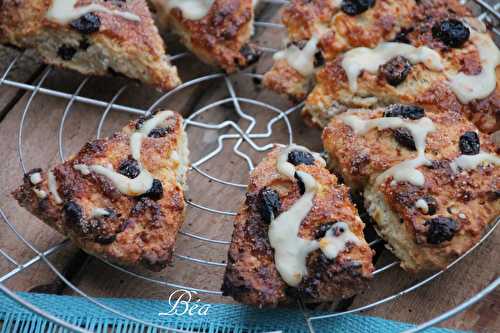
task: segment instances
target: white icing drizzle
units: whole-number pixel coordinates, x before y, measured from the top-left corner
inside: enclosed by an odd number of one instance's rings
[[[330,259],[335,259],[341,252],[345,251],[347,244],[351,243],[357,245],[361,243],[359,239],[355,234],[350,231],[349,226],[344,222],[337,222],[329,229],[323,238],[319,241],[320,247],[325,256]],[[339,230],[338,236],[334,234],[335,230]]]
[[[420,210],[425,214],[428,213],[429,209],[427,202],[427,201],[421,198],[417,200],[415,204],[415,207]]]
[[[85,175],[89,175],[91,172],[87,165],[83,164],[75,164],[73,167],[75,170],[80,171],[81,174]]]
[[[33,188],[33,190],[36,195],[39,199],[45,199],[47,197],[47,193],[45,191],[37,189],[38,188]]]
[[[479,165],[487,164],[500,165],[500,159],[498,156],[484,152],[480,152],[479,154],[473,155],[461,155],[449,164],[453,172],[457,173],[461,170],[471,170],[476,169]]]
[[[289,65],[302,75],[308,77],[314,74],[314,61],[316,52],[318,51],[317,46],[319,39],[317,36],[313,36],[307,43],[302,50],[295,45],[291,45],[286,49],[278,52],[274,54],[273,58],[275,61],[283,59],[287,61]]]
[[[274,255],[276,267],[280,275],[287,284],[291,286],[297,286],[307,273],[306,259],[311,252],[321,248],[325,255],[332,259],[346,249],[346,244],[350,242],[357,244],[359,243],[359,239],[349,231],[348,225],[342,222],[336,223],[326,234],[320,241],[304,239],[299,236],[300,225],[313,207],[313,202],[317,189],[317,183],[313,176],[305,172],[295,170],[295,166],[287,161],[289,152],[293,150],[309,151],[307,148],[295,145],[291,145],[280,153],[277,160],[277,169],[283,176],[293,179],[296,172],[304,184],[305,190],[304,195],[298,200],[286,211],[282,213],[277,217],[273,217],[271,223],[269,230],[269,237],[270,243],[275,251]],[[337,226],[342,226],[345,232],[337,236],[333,234],[332,229]],[[316,153],[315,158],[320,158]]]
[[[164,0],[166,5],[167,10],[171,11],[170,10],[174,8],[178,8],[181,10],[183,17],[189,20],[199,20],[206,16],[209,12],[215,0]]]
[[[34,173],[29,176],[30,182],[34,185],[36,185],[42,182],[42,178],[40,173],[39,172],[35,172],[37,173]]]
[[[357,80],[362,71],[367,71],[373,74],[377,73],[380,66],[386,63],[393,58],[397,56],[402,56],[406,58],[413,64],[422,63],[431,70],[442,71],[444,68],[440,55],[436,51],[424,46],[417,48],[408,44],[391,42],[380,43],[375,49],[363,47],[356,48],[349,51],[343,56],[342,66],[347,75],[351,91],[355,92],[358,89]]]
[[[111,215],[110,211],[104,208],[93,208],[91,214],[92,217],[105,217]]]
[[[79,164],[74,165],[75,169],[79,170],[82,174],[87,175],[91,172],[94,172],[108,178],[117,189],[122,193],[132,196],[137,196],[146,193],[152,186],[154,179],[152,175],[142,166],[141,159],[141,146],[142,140],[148,136],[153,129],[161,125],[166,120],[175,114],[171,111],[163,111],[157,113],[154,117],[144,122],[140,128],[130,136],[130,148],[132,157],[139,163],[140,173],[136,178],[132,179],[114,171],[112,167],[99,165],[90,165],[90,166]]]
[[[383,172],[382,174],[378,176],[376,182],[379,184],[390,176],[394,177],[391,183],[393,186],[400,182],[406,181],[416,186],[423,186],[425,182],[425,177],[417,168],[423,165],[427,165],[431,162],[425,156],[426,139],[428,134],[435,130],[435,126],[430,118],[425,117],[415,120],[404,119],[397,117],[389,117],[365,120],[351,113],[347,113],[339,116],[339,119],[352,128],[355,134],[359,135],[363,135],[373,128],[377,128],[380,130],[392,128],[405,128],[409,130],[413,138],[417,152],[417,157],[411,160],[407,160],[400,163]]]
[[[476,47],[478,51],[481,63],[482,69],[481,73],[477,75],[467,75],[463,73],[459,73],[455,75],[448,75],[450,88],[461,102],[465,104],[471,102],[472,100],[485,98],[491,94],[496,88],[496,66],[500,65],[500,51],[491,38],[485,33],[479,33],[472,29],[470,29],[471,33],[470,39]]]
[[[61,24],[66,24],[90,12],[103,12],[111,15],[118,16],[131,21],[140,21],[140,17],[130,12],[124,12],[116,10],[111,10],[101,5],[93,3],[84,6],[76,7],[75,6],[78,0],[53,0],[51,6],[46,14],[46,18],[51,21]]]
[[[307,274],[306,259],[309,253],[317,249],[319,246],[318,242],[300,238],[298,234],[302,220],[306,217],[313,206],[313,201],[315,194],[316,186],[316,182],[312,176],[304,172],[298,172],[305,186],[305,194],[285,212],[281,214],[275,219],[272,220],[269,230],[269,238],[271,246],[274,248],[275,252],[274,256],[277,269],[284,281],[291,286],[297,286],[301,281],[303,276]]]
[[[60,196],[57,190],[57,182],[55,176],[52,171],[49,171],[48,174],[48,186],[49,190],[53,197],[55,203],[57,204],[61,204],[63,201]]]

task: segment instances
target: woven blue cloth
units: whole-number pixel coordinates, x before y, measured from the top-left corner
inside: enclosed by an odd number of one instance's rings
[[[158,314],[168,312],[171,308],[168,301],[137,299],[127,299],[99,298],[98,301],[123,313],[159,325],[182,329],[211,333],[242,333],[280,331],[293,333],[304,332],[309,332],[303,314],[298,310],[290,309],[260,310],[241,305],[211,304],[206,315],[161,316]],[[156,332],[160,330],[126,319],[105,310],[82,297],[60,296],[26,293],[17,293],[21,297],[45,311],[73,324],[95,332],[108,332],[110,328],[114,332]],[[383,333],[398,332],[412,327],[412,325],[404,323],[366,316],[354,315],[344,315],[339,317],[313,321],[313,326],[316,332]],[[0,319],[2,323],[1,332],[56,332],[56,327],[52,323],[34,314],[0,292]],[[458,331],[444,329],[432,328],[425,332],[436,333],[449,333]]]

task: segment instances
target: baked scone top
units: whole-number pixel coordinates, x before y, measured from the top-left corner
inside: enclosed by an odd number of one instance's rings
[[[0,43],[10,44],[22,48],[36,48],[48,63],[77,70],[85,74],[104,74],[102,67],[107,70],[103,64],[86,65],[70,62],[79,53],[87,54],[88,59],[99,54],[99,59],[92,59],[96,62],[107,60],[111,69],[124,75],[144,81],[165,90],[171,89],[180,83],[175,66],[170,65],[168,57],[165,53],[165,45],[159,34],[145,0],[119,1],[73,0],[42,0],[26,1],[4,0],[0,5]],[[128,68],[127,61],[131,64]]]
[[[350,201],[347,188],[337,184],[335,177],[324,168],[324,162],[319,158],[314,158],[306,149],[296,146],[276,148],[258,165],[251,175],[246,201],[236,220],[223,287],[225,293],[244,303],[262,306],[272,306],[292,300],[295,292],[309,301],[331,300],[337,297],[348,297],[364,287],[373,270],[371,261],[372,251],[366,243],[363,236],[364,225],[358,216],[355,208]]]
[[[187,140],[183,131],[181,116],[173,112],[163,111],[148,119],[143,118],[131,123],[120,132],[109,138],[96,140],[85,145],[81,151],[69,160],[47,172],[35,168],[26,175],[23,186],[13,193],[20,204],[47,224],[68,237],[85,251],[119,264],[128,265],[143,265],[154,270],[162,269],[170,261],[177,232],[183,221],[185,206],[183,192],[187,163]]]

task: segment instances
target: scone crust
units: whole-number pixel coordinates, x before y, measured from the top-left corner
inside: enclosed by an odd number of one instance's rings
[[[416,5],[414,1],[378,0],[373,7],[358,15],[350,16],[345,13],[331,1],[325,0],[294,0],[284,8],[282,18],[283,23],[287,29],[289,42],[306,42],[314,36],[320,36],[318,47],[322,60],[330,61],[340,54],[355,47],[374,47],[380,42],[393,39],[401,29],[411,23],[411,14]],[[313,78],[303,76],[283,60],[275,62],[271,70],[264,75],[264,84],[273,91],[286,95],[295,100],[303,100],[310,90]]]
[[[307,98],[303,113],[307,121],[321,127],[326,126],[332,115],[344,111],[349,108],[374,108],[397,103],[428,105],[436,105],[444,109],[452,110],[466,114],[482,132],[492,133],[500,129],[500,65],[496,69],[496,88],[488,97],[463,105],[449,87],[447,74],[455,74],[459,72],[469,75],[475,75],[481,72],[481,64],[477,47],[470,38],[461,48],[450,48],[432,36],[432,28],[436,23],[446,19],[461,19],[465,17],[474,22],[468,10],[454,1],[446,2],[442,0],[431,0],[420,3],[414,16],[415,25],[405,31],[404,38],[415,47],[426,46],[440,53],[445,70],[440,72],[429,70],[423,63],[413,65],[409,74],[404,81],[396,86],[389,84],[380,70],[376,75],[363,70],[357,81],[358,87],[356,93],[350,90],[346,73],[342,67],[343,55],[329,62],[316,75],[316,85]]]
[[[168,9],[162,3],[166,0],[152,0],[160,19],[167,22],[180,37],[183,44],[200,58],[204,62],[222,68],[228,73],[232,73],[253,63],[258,60],[259,52],[248,42],[253,32],[254,8],[252,0],[216,0],[205,17],[199,20],[190,20],[183,17],[182,11],[178,8]]]
[[[104,12],[92,12],[101,19],[99,31],[89,34],[81,33],[67,25],[63,25],[47,20],[45,16],[52,3],[52,0],[19,1],[13,0],[4,0],[0,5],[0,43],[8,44],[21,48],[34,48],[39,52],[46,63],[60,67],[72,69],[88,75],[104,75],[111,71],[117,72],[132,78],[140,80],[164,90],[169,90],[180,84],[176,68],[170,64],[165,52],[165,46],[154,23],[145,0],[134,0],[121,3],[109,2],[102,2],[101,5],[113,10],[127,11],[140,17],[140,22],[129,20]],[[70,61],[65,61],[57,55],[58,48],[64,45],[76,48],[76,53]],[[92,1],[80,0],[76,5],[86,5]],[[92,59],[88,63],[84,62],[85,57]]]
[[[350,201],[347,187],[337,184],[336,177],[330,174],[317,160],[314,166],[300,165],[296,168],[311,174],[319,184],[319,191],[315,196],[313,209],[302,223],[299,233],[302,238],[312,239],[320,225],[333,221],[343,221],[347,223],[354,234],[363,242],[358,246],[350,246],[349,251],[342,252],[333,262],[325,258],[319,250],[310,254],[307,260],[308,274],[296,289],[288,287],[279,275],[274,262],[274,251],[270,245],[268,237],[268,225],[263,221],[259,211],[257,195],[263,187],[271,187],[279,193],[283,211],[287,210],[300,196],[298,184],[283,178],[276,169],[276,159],[283,148],[276,148],[256,168],[251,175],[246,200],[235,220],[235,227],[228,257],[228,263],[222,289],[225,295],[230,295],[237,301],[261,307],[274,307],[278,304],[292,302],[298,295],[309,302],[319,302],[348,297],[365,288],[373,270],[372,261],[373,252],[364,240],[363,231],[364,225],[358,216],[356,209]]]
[[[144,120],[133,121],[120,132],[107,139],[94,140],[86,144],[80,152],[66,162],[55,167],[52,171],[56,180],[57,192],[64,203],[58,205],[49,188],[47,174],[40,169],[31,171],[24,179],[24,184],[13,193],[16,200],[25,208],[44,222],[69,238],[79,247],[91,254],[120,265],[131,266],[142,265],[153,270],[160,270],[170,262],[177,232],[183,223],[185,206],[183,190],[187,160],[187,143],[182,127],[182,117],[175,113],[168,121],[168,135],[158,138],[150,137],[143,139],[141,151],[143,165],[155,178],[161,181],[163,189],[163,197],[157,201],[146,197],[131,197],[119,192],[107,178],[94,173],[85,176],[73,166],[80,164],[89,165],[95,164],[112,166],[114,170],[118,170],[121,163],[130,158],[130,133]],[[110,209],[110,216],[96,217],[91,213],[95,208]],[[30,175],[38,171],[42,176],[42,182],[34,186],[30,181]],[[37,196],[34,189],[45,192],[48,196],[42,199]],[[82,215],[75,218],[75,207],[80,207]]]
[[[489,224],[499,217],[500,211],[500,199],[499,195],[500,183],[500,168],[492,165],[478,168],[472,171],[465,171],[455,174],[450,167],[450,160],[435,160],[431,166],[418,168],[424,175],[426,180],[424,187],[419,187],[406,183],[400,183],[396,186],[390,185],[390,179],[377,187],[373,182],[365,191],[365,197],[368,211],[377,222],[377,230],[383,238],[387,240],[391,250],[401,259],[401,267],[408,271],[415,273],[428,272],[444,269],[447,265],[464,253],[477,243],[486,231]],[[451,240],[444,241],[438,244],[430,243],[428,239],[430,225],[428,221],[437,217],[444,217],[453,219],[458,227]],[[432,197],[437,201],[437,208],[434,214],[426,214],[416,207],[417,199]]]
[[[404,147],[397,142],[394,131],[391,129],[370,131],[362,136],[355,135],[351,127],[346,124],[338,117],[334,117],[323,131],[322,138],[325,151],[328,155],[329,167],[337,173],[351,189],[358,191],[368,184],[370,178],[377,175],[399,163],[417,157],[417,152]],[[452,159],[459,156],[459,142],[461,135],[468,131],[478,132],[476,127],[459,112],[443,110],[438,107],[425,106],[425,116],[431,119],[437,129],[427,134],[426,145],[426,153],[434,159],[441,159],[445,158]],[[362,119],[375,119],[383,117],[385,109],[381,108],[373,110],[350,111]],[[494,148],[485,134],[479,133],[482,148],[494,151]]]

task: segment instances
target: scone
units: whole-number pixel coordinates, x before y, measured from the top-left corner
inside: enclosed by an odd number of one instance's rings
[[[187,137],[183,130],[182,117],[171,111],[161,111],[152,116],[133,121],[121,131],[108,138],[90,141],[74,157],[46,172],[36,169],[29,172],[25,177],[23,185],[12,194],[20,205],[44,222],[69,238],[78,246],[88,253],[120,265],[131,266],[142,265],[154,271],[163,269],[171,259],[176,235],[184,219],[185,204],[183,191],[188,163]]]
[[[136,79],[164,90],[169,90],[180,84],[176,67],[172,66],[165,52],[165,47],[151,16],[145,0],[116,1],[64,0],[33,0],[27,1],[5,0],[0,2],[0,43],[18,47],[35,49],[47,64],[71,69],[87,75],[104,75],[108,73],[117,73]]]
[[[293,145],[288,147],[277,147],[252,171],[245,202],[237,217],[228,256],[228,263],[222,288],[224,295],[232,296],[236,301],[260,307],[271,307],[290,302],[298,297],[308,302],[318,302],[349,297],[364,289],[372,274],[372,251],[364,239],[363,233],[364,225],[349,198],[348,190],[345,186],[337,184],[337,179],[325,169],[325,163],[322,158],[303,147]]]
[[[365,205],[381,237],[387,241],[389,247],[401,261],[401,267],[413,273],[441,270],[477,243],[487,229],[488,224],[500,215],[500,158],[488,136],[480,133],[477,128],[460,114],[453,111],[446,112],[407,106],[393,106],[383,110],[353,110],[336,116],[324,133],[325,147],[331,157],[332,165],[345,181],[364,193]]]
[[[361,109],[357,110],[350,110],[347,114],[343,113],[334,117],[323,131],[322,137],[323,145],[328,157],[329,168],[335,172],[352,189],[357,192],[361,192],[368,183],[371,176],[377,175],[399,163],[417,156],[415,143],[409,130],[402,128],[389,128],[381,130],[374,128],[361,135],[356,135],[347,119],[352,115],[364,121],[395,117],[400,117],[399,122],[412,121],[424,131],[429,125],[432,129],[426,135],[425,153],[434,159],[453,158],[459,154],[459,144],[461,135],[466,132],[476,132],[477,128],[460,113],[447,110],[443,110],[436,106],[423,106],[396,104],[387,107],[370,110]],[[478,133],[481,142],[487,142],[486,134]]]
[[[179,36],[182,43],[198,57],[202,62],[222,68],[229,74],[239,69],[250,65],[257,61],[260,54],[249,42],[253,33],[254,7],[256,0],[214,0],[197,2],[180,0],[151,0],[162,27],[170,27]]]
[[[400,31],[411,23],[411,15],[416,5],[414,0],[403,1],[393,0],[376,0],[361,1],[353,0],[335,1],[315,0],[311,1],[301,0],[294,0],[284,8],[282,19],[288,33],[286,49],[274,55],[275,62],[271,70],[265,74],[263,82],[269,88],[279,93],[287,95],[297,100],[303,99],[309,91],[316,67],[323,66],[323,62],[333,60],[338,55],[350,49],[361,46],[374,47],[380,42],[394,39]]]
[[[330,62],[316,75],[316,85],[306,101],[303,113],[308,121],[324,128],[331,117],[350,108],[373,108],[386,106],[395,103],[406,103],[426,105],[437,105],[444,109],[465,113],[483,132],[492,133],[500,129],[500,52],[482,23],[473,18],[458,15],[454,8],[447,5],[436,9],[431,7],[421,14],[422,18],[400,38],[402,42],[381,43],[376,48],[354,48]]]

